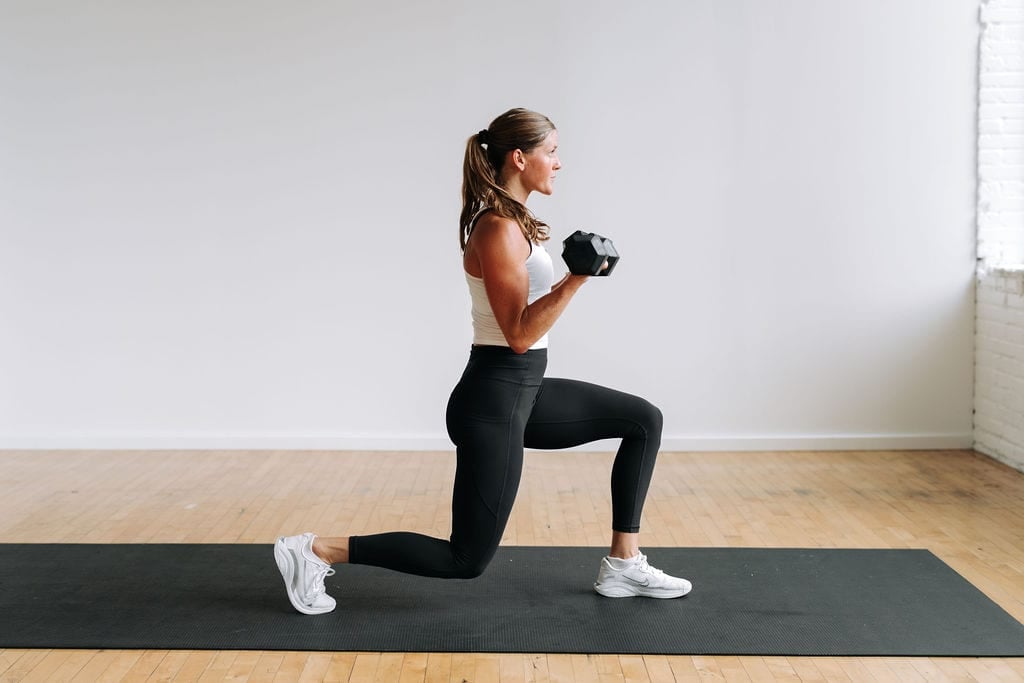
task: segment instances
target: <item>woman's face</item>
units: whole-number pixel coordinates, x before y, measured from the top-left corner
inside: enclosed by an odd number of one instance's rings
[[[553,183],[557,172],[561,166],[557,155],[558,141],[558,130],[552,130],[540,145],[525,154],[523,158],[525,165],[521,177],[525,188],[529,191],[536,191],[550,196],[553,192]]]

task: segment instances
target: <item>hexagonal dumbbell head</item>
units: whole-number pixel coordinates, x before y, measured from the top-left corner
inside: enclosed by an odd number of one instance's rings
[[[620,256],[611,241],[597,234],[587,233],[577,230],[563,241],[563,258],[572,274],[605,276],[610,275]],[[608,267],[602,271],[601,266],[608,260]]]

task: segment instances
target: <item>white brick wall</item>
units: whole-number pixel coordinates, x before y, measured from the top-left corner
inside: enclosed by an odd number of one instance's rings
[[[979,52],[978,229],[978,271],[975,358],[975,449],[1024,470],[1024,0],[989,0],[980,4],[982,31]]]

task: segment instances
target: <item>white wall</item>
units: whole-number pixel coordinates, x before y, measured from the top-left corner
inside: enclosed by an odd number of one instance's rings
[[[979,53],[978,230],[978,251],[979,261],[977,293],[974,448],[1024,471],[1024,0],[989,0],[981,5],[982,30]]]
[[[0,7],[0,447],[211,447],[446,448],[443,408],[470,344],[468,301],[456,244],[461,158],[465,138],[509,106],[526,106],[547,113],[559,127],[563,168],[555,196],[531,204],[555,228],[550,250],[576,227],[610,235],[624,256],[612,279],[590,282],[553,333],[549,373],[597,381],[648,396],[666,412],[665,447],[678,449],[960,447],[972,444],[976,94],[979,6],[968,0],[661,2],[375,2],[20,2]]]

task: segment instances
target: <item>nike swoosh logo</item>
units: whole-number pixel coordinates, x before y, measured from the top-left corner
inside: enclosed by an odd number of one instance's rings
[[[624,576],[626,579],[637,586],[642,587],[649,587],[650,583],[650,579],[645,577],[642,582],[625,574]]]

